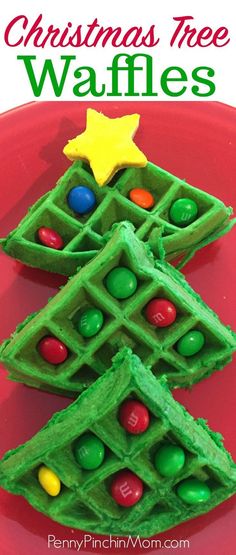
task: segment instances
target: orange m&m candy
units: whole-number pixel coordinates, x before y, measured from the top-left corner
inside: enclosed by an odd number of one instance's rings
[[[129,194],[130,200],[139,206],[145,209],[147,209],[152,208],[155,203],[155,200],[152,194],[148,191],[144,189],[140,188],[135,188],[131,190],[130,190]]]

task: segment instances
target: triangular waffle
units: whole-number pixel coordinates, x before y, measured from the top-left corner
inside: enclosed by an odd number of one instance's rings
[[[110,240],[97,256],[78,272],[42,310],[30,316],[19,326],[11,337],[3,343],[0,353],[0,359],[8,369],[10,379],[22,382],[35,387],[74,396],[93,383],[97,378],[111,367],[113,357],[120,347],[128,346],[141,358],[143,363],[151,367],[153,373],[157,378],[166,373],[170,387],[190,386],[194,383],[211,374],[214,370],[223,368],[231,359],[232,353],[236,348],[236,337],[230,329],[222,324],[217,316],[188,285],[182,275],[167,263],[155,260],[143,243],[135,236],[131,223],[122,223],[115,226]],[[107,276],[113,269],[122,266],[134,273],[137,280],[137,288],[133,295],[126,299],[120,300],[113,297],[106,287]],[[174,305],[177,313],[175,321],[167,327],[155,327],[146,318],[146,306],[155,298],[167,299]],[[92,337],[83,337],[77,328],[78,318],[90,307],[98,309],[103,313],[104,323],[99,332]],[[39,346],[45,337],[55,338],[64,344],[68,351],[68,355],[65,361],[59,364],[48,363],[39,352]],[[205,337],[205,343],[199,352],[191,356],[183,356],[177,349],[178,341],[190,331],[200,332]]]
[[[165,379],[156,380],[152,374],[129,349],[125,349],[115,357],[112,369],[98,380],[69,407],[53,416],[46,426],[25,444],[7,453],[0,463],[0,485],[14,494],[23,495],[37,510],[66,526],[103,534],[151,536],[208,511],[232,495],[236,490],[236,466],[223,446],[221,435],[211,432],[203,420],[196,420],[174,399],[166,386]],[[85,469],[75,460],[75,446],[85,433],[100,439],[105,447],[105,458],[97,469]],[[131,399],[143,404],[148,409],[150,417],[149,425],[145,432],[135,435],[128,432],[120,423],[120,408],[124,402]],[[177,446],[184,451],[185,463],[171,476],[158,470],[154,462],[156,454],[165,445]],[[119,493],[126,505],[119,504],[112,494],[112,485],[122,471],[128,471],[140,479],[143,486],[143,494],[137,503],[127,507],[126,499],[131,493],[126,483],[120,485]],[[61,483],[60,494],[50,494],[39,483],[38,472],[42,467],[54,473]],[[196,482],[208,492],[208,498],[192,502],[179,494],[182,486],[189,488],[189,480]]]
[[[133,223],[138,238],[150,244],[155,255],[161,258],[165,256],[166,260],[181,259],[181,265],[193,255],[195,251],[229,231],[233,224],[229,219],[232,210],[228,208],[218,199],[197,188],[190,185],[151,163],[144,168],[132,168],[118,172],[110,183],[101,190],[96,183],[89,167],[79,162],[75,162],[59,181],[57,186],[37,201],[29,210],[28,214],[6,238],[1,240],[2,247],[7,254],[31,266],[66,275],[73,275],[79,267],[85,265],[104,245],[113,224],[125,220]],[[181,228],[170,222],[169,212],[173,202],[184,197],[195,201],[198,207],[198,218],[187,227]],[[67,200],[70,190],[79,185],[87,187],[95,194],[96,204],[90,213],[79,216],[69,208]],[[42,227],[51,228],[62,237],[64,246],[59,250],[45,246],[38,241],[38,230]],[[144,188],[153,195],[155,204],[149,211],[129,200],[129,194],[132,188]]]

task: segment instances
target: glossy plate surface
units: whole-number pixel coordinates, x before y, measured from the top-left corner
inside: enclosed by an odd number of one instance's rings
[[[150,160],[178,176],[220,198],[227,204],[236,207],[236,110],[220,103],[196,102],[95,103],[63,102],[39,102],[26,105],[2,115],[0,126],[0,152],[1,174],[0,199],[0,237],[5,236],[20,221],[29,206],[54,185],[56,181],[70,164],[61,151],[66,142],[84,129],[86,108],[90,106],[102,111],[110,117],[136,112],[141,114],[141,124],[136,136],[137,143]],[[85,533],[60,526],[37,512],[22,498],[13,496],[0,490],[0,555],[45,555],[51,552],[67,554],[78,550],[78,542],[84,538]],[[236,232],[236,228],[228,235],[197,253],[194,259],[183,270],[190,283],[219,315],[225,324],[229,324],[236,330],[236,258],[235,254]],[[62,277],[26,267],[1,253],[0,258],[0,340],[9,336],[19,322],[30,313],[44,306],[48,298],[67,280]],[[0,457],[7,450],[27,440],[43,426],[54,412],[67,406],[71,402],[64,398],[34,390],[7,380],[5,371],[1,371],[0,406]],[[225,445],[236,461],[236,431],[235,408],[236,369],[233,363],[224,370],[195,386],[192,391],[177,391],[173,394],[177,400],[183,403],[193,416],[207,418],[211,428],[222,433],[225,438]],[[196,555],[226,554],[235,555],[235,541],[236,499],[232,498],[211,512],[158,536],[158,541],[172,540],[175,552]],[[148,546],[147,540],[142,546],[137,542],[136,547],[111,546],[95,544],[88,538],[87,546],[80,546],[79,553],[158,553],[158,546]],[[64,545],[58,543],[48,551],[48,535],[65,542]],[[177,540],[186,539],[190,544],[189,548],[177,547]],[[167,550],[170,546],[170,541],[166,545]]]

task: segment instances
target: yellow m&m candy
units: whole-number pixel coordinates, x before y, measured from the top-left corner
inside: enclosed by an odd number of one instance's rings
[[[61,487],[61,482],[57,475],[49,468],[43,465],[39,468],[38,475],[38,479],[41,486],[46,492],[49,495],[54,497],[58,495],[60,493]]]

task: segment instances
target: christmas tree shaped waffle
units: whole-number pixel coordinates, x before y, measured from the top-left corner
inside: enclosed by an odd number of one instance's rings
[[[231,208],[227,208],[221,201],[205,192],[190,185],[151,163],[147,163],[147,159],[133,142],[132,138],[138,126],[139,116],[135,114],[118,118],[110,119],[92,109],[88,109],[86,131],[68,143],[64,150],[67,157],[75,162],[59,181],[57,185],[30,208],[28,213],[19,225],[6,238],[1,240],[2,247],[7,254],[29,265],[67,275],[73,275],[79,267],[84,265],[97,254],[104,244],[113,224],[124,220],[132,222],[138,237],[142,240],[149,243],[157,257],[164,257],[168,260],[182,258],[181,264],[191,257],[195,251],[229,231],[235,221],[230,220]]]
[[[101,252],[74,276],[68,282],[56,296],[39,312],[28,317],[26,321],[19,325],[14,334],[1,346],[0,359],[8,369],[10,378],[41,389],[75,395],[93,383],[97,378],[111,367],[113,357],[119,348],[128,346],[149,366],[156,377],[166,374],[171,387],[189,386],[223,367],[229,362],[236,347],[236,335],[222,324],[214,313],[189,286],[182,275],[166,262],[156,261],[148,248],[135,236],[131,223],[115,224],[111,238]]]
[[[24,496],[32,506],[63,525],[102,534],[151,536],[208,511],[236,492],[236,466],[222,444],[220,435],[212,432],[203,420],[194,420],[180,404],[175,401],[166,386],[165,379],[156,380],[153,375],[129,349],[125,349],[115,357],[113,368],[101,377],[68,408],[54,415],[45,427],[25,444],[7,453],[0,463],[0,485],[13,493]]]

